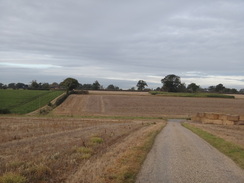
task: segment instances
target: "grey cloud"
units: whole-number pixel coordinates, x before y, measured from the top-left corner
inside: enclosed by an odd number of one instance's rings
[[[102,2],[97,0],[81,1],[72,0],[70,1],[60,0],[46,1],[18,0],[8,1],[0,0],[0,62],[31,64],[48,64],[62,67],[62,71],[58,68],[47,71],[33,72],[33,79],[38,73],[40,78],[65,77],[65,73],[82,78],[114,78],[114,75],[129,81],[141,77],[147,79],[149,75],[156,76],[172,73],[180,75],[189,72],[201,72],[207,75],[225,75],[230,76],[243,75],[244,41],[244,10],[244,2],[240,0],[227,1],[227,0],[206,1],[186,0],[188,1],[173,0],[169,2],[156,0],[150,2],[145,0],[119,1],[106,0]],[[18,78],[24,77],[22,73],[18,71]],[[78,69],[82,70],[81,74]],[[76,71],[72,73],[72,69]],[[134,75],[130,73],[138,73]]]

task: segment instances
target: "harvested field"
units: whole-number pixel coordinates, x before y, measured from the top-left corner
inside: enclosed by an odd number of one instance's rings
[[[108,162],[115,161],[118,154],[122,152],[121,147],[125,152],[127,147],[132,147],[137,143],[137,139],[143,134],[159,128],[164,122],[155,120],[151,121],[141,120],[124,120],[98,119],[57,118],[14,117],[0,117],[0,126],[1,130],[0,139],[0,176],[7,172],[13,172],[25,176],[29,182],[67,182],[76,182],[77,179],[80,182],[95,182],[94,180],[99,178],[98,175],[103,175],[106,167],[95,162]],[[105,156],[106,152],[112,154],[113,158],[110,156]],[[82,167],[86,166],[85,173]],[[103,156],[102,161],[100,158]],[[96,166],[91,166],[96,164]]]
[[[153,117],[157,117],[172,116],[187,117],[195,114],[198,112],[213,112],[244,115],[244,99],[231,99],[209,98],[168,97],[164,97],[147,95],[142,96],[134,95],[117,95],[93,94],[91,95],[73,95],[69,96],[67,100],[53,111],[54,115],[95,116],[134,116]]]
[[[239,145],[244,148],[244,125],[223,125],[209,124],[193,123],[189,123],[194,126],[202,129],[208,132],[224,139],[227,141],[231,142],[235,144]]]

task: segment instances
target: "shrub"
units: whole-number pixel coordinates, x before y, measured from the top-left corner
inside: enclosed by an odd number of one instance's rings
[[[12,173],[8,173],[4,174],[4,175],[0,177],[0,183],[26,183],[27,181],[28,180],[24,177],[20,175]]]
[[[94,144],[100,144],[104,142],[104,140],[100,137],[92,137],[90,140],[91,143]]]
[[[38,164],[34,164],[29,167],[24,171],[24,175],[29,178],[31,182],[41,181],[44,180],[48,180],[48,179],[51,175],[52,174],[52,170],[46,165],[42,164],[36,165]]]
[[[0,114],[7,114],[11,113],[9,109],[0,109]]]
[[[80,153],[89,154],[87,153],[91,153],[94,151],[90,148],[86,147],[82,147],[84,146],[77,148],[76,151]]]
[[[63,101],[64,103],[64,101],[68,96],[68,94],[64,94],[66,95],[63,95],[56,100],[55,105],[56,106],[60,105]]]

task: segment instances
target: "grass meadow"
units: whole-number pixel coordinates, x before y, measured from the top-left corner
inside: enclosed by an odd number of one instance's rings
[[[62,94],[63,92],[64,91],[59,91],[39,90],[0,90],[0,110],[5,112],[8,113],[23,114],[31,112],[45,105],[46,105],[55,98]]]

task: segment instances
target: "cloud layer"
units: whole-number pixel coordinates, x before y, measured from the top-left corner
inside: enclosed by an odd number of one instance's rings
[[[94,80],[102,80],[106,84],[110,82],[128,88],[135,84],[140,79],[147,81],[150,87],[161,86],[160,81],[165,75],[173,73],[180,76],[183,82],[189,83],[193,82],[205,86],[215,85],[221,83],[230,87],[244,88],[244,21],[244,1],[240,0],[208,0],[204,1],[196,0],[173,0],[169,2],[158,0],[151,1],[141,0],[132,0],[118,1],[106,0],[102,1],[96,0],[82,1],[72,0],[68,1],[62,0],[47,1],[18,0],[8,1],[0,0],[0,82],[4,83],[13,82],[29,82],[34,79],[48,82],[61,81],[67,77],[76,77],[82,84]]]

